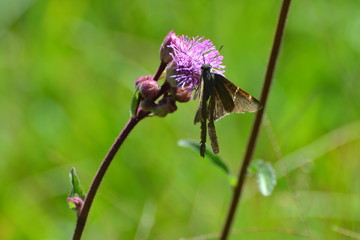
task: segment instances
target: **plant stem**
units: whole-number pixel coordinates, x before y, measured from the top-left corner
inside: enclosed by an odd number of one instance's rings
[[[237,184],[234,189],[233,196],[232,200],[225,223],[221,235],[220,240],[226,240],[230,231],[230,230],[242,192],[248,167],[252,159],[253,153],[255,149],[256,144],[258,135],[266,105],[268,96],[270,89],[276,64],[278,57],[283,35],[284,33],[285,25],[291,1],[292,0],[283,0],[273,44],[268,64],[264,82],[260,101],[262,102],[263,108],[257,113],[256,117],[250,137],[248,143],[246,151],[240,171],[238,177]]]
[[[83,232],[92,203],[102,180],[108,168],[117,152],[124,141],[129,134],[139,121],[143,119],[148,116],[151,112],[146,112],[142,110],[137,105],[136,117],[130,119],[121,132],[113,144],[100,166],[95,176],[91,185],[88,193],[85,199],[82,207],[78,214],[77,223],[73,236],[73,240],[80,240]],[[158,80],[168,64],[161,62],[157,71],[153,78],[154,80]],[[158,96],[156,96],[154,100],[158,98],[165,92],[169,89],[169,85],[166,81],[161,88],[161,90]]]
[[[158,69],[153,78],[154,80],[158,80],[160,77],[162,73],[165,69],[167,65],[167,63],[165,63],[161,61],[161,62]]]
[[[109,166],[120,147],[126,138],[139,121],[144,118],[150,113],[147,112],[139,111],[138,117],[130,119],[114,143],[105,157],[94,178],[84,202],[84,204],[81,210],[77,219],[77,223],[75,231],[73,236],[73,240],[80,240],[85,226],[90,209],[95,196],[102,180]]]

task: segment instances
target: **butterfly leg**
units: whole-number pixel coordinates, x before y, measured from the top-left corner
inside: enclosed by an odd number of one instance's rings
[[[207,133],[206,119],[202,121],[201,122],[201,135],[200,150],[200,154],[203,158],[204,157],[206,146],[206,131]]]
[[[209,137],[211,141],[211,143],[212,149],[215,154],[218,154],[219,152],[219,146],[217,138],[216,130],[215,128],[214,121],[209,121],[208,125],[208,129]]]
[[[211,141],[211,143],[212,149],[215,154],[219,153],[219,146],[217,138],[216,130],[214,122],[214,116],[215,102],[215,98],[213,95],[210,99],[209,106],[209,116],[208,131],[209,137]]]

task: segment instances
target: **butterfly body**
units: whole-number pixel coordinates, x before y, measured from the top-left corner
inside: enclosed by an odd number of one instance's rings
[[[233,112],[239,113],[250,112],[255,112],[262,107],[260,102],[249,94],[238,87],[222,75],[211,72],[211,65],[205,63],[202,67],[200,94],[200,101],[198,109],[195,116],[194,123],[201,122],[201,132],[200,155],[204,157],[206,146],[206,137],[208,132],[212,147],[214,153],[219,153],[219,148],[214,121],[215,121]]]

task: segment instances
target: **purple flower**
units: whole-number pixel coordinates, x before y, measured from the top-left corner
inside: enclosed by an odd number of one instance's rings
[[[168,46],[174,50],[170,55],[172,56],[174,64],[172,66],[175,73],[170,77],[175,79],[179,87],[188,87],[189,90],[197,90],[200,84],[201,70],[201,66],[204,64],[210,64],[212,67],[212,73],[223,74],[225,66],[221,65],[223,58],[210,40],[204,40],[204,37],[199,37],[191,38],[187,36],[181,36],[176,43],[173,43]]]

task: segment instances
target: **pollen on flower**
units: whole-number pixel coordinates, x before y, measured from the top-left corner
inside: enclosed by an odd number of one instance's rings
[[[210,40],[204,40],[204,37],[199,37],[191,38],[187,36],[181,36],[176,43],[168,45],[174,50],[170,54],[173,59],[173,63],[169,67],[173,68],[168,71],[174,74],[169,77],[174,79],[177,83],[179,87],[188,87],[192,91],[200,86],[201,66],[204,64],[211,64],[213,72],[219,74],[223,74],[225,66],[222,65],[223,58]]]

